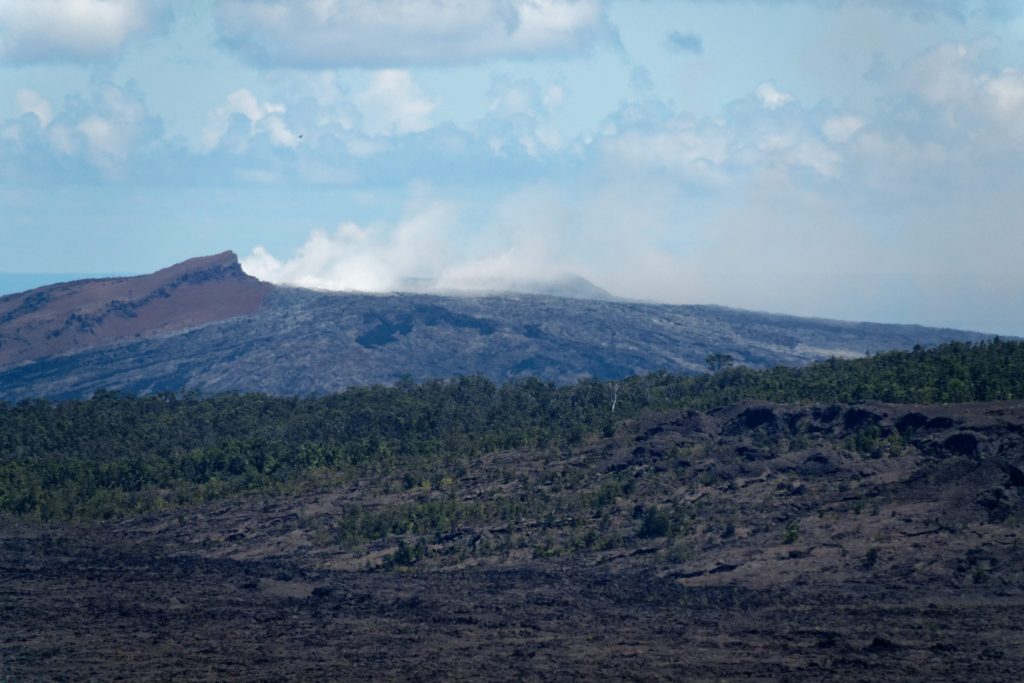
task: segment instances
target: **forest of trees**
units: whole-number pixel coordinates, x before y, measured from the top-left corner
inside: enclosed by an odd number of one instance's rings
[[[96,518],[145,513],[251,490],[287,490],[313,483],[402,472],[413,483],[440,471],[456,471],[477,454],[513,448],[560,448],[578,443],[591,435],[614,434],[617,423],[645,412],[684,408],[709,409],[752,398],[788,403],[848,403],[869,400],[903,403],[967,402],[1024,398],[1024,343],[997,339],[979,344],[951,343],[934,349],[884,353],[857,360],[828,360],[803,368],[775,368],[759,372],[721,362],[717,373],[693,377],[657,373],[610,382],[588,380],[566,387],[527,378],[499,386],[480,376],[352,389],[340,394],[302,398],[244,394],[201,395],[193,393],[135,397],[100,391],[89,400],[54,402],[35,400],[0,405],[0,512],[54,519]]]

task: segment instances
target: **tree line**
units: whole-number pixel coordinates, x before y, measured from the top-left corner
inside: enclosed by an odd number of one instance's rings
[[[779,367],[757,372],[716,357],[717,372],[699,376],[682,376],[661,372],[614,381],[585,380],[567,387],[530,378],[499,385],[479,376],[350,389],[338,394],[298,398],[234,393],[206,396],[194,392],[135,397],[101,390],[88,400],[0,402],[0,512],[54,519],[97,518],[143,513],[253,490],[286,490],[310,483],[401,473],[410,487],[427,482],[438,472],[456,472],[478,454],[513,448],[551,449],[569,447],[595,434],[612,435],[618,423],[647,411],[689,408],[704,410],[752,399],[785,402],[848,403],[869,400],[903,403],[988,401],[1024,398],[1024,342],[997,339],[980,343],[951,343],[933,349],[883,353],[855,360],[830,359],[802,368]]]

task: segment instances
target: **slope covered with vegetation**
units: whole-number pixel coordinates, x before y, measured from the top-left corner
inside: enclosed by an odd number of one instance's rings
[[[619,422],[648,412],[683,408],[706,410],[752,399],[786,403],[845,403],[872,400],[901,403],[932,403],[1006,400],[1024,397],[1024,343],[998,340],[976,344],[952,343],[935,349],[885,353],[859,360],[828,360],[802,369],[782,368],[758,371],[737,367],[694,378],[657,373],[616,382],[584,381],[569,387],[528,379],[499,386],[481,377],[352,389],[340,394],[299,399],[251,394],[128,396],[101,391],[89,400],[52,403],[40,399],[0,405],[0,511],[49,519],[98,518],[143,513],[249,490],[295,490],[312,482],[346,482],[365,477],[401,478],[407,488],[455,476],[478,454],[516,448],[552,449],[580,443],[590,435],[613,436]]]
[[[611,383],[589,381],[566,387],[529,380],[498,386],[480,377],[362,389],[304,400],[248,395],[130,397],[106,392],[86,401],[30,401],[0,407],[0,679],[117,679],[129,667],[137,678],[343,679],[463,678],[474,680],[593,678],[843,680],[1016,680],[1023,665],[1019,638],[1024,622],[1024,345],[1002,341],[823,363],[801,370],[751,371],[712,357],[717,373],[697,378],[657,374]]]

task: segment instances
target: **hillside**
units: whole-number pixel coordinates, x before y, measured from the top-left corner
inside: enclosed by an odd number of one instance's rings
[[[83,280],[39,287],[23,293],[0,296],[0,368],[51,356],[62,355],[130,340],[175,332],[253,312],[258,309],[271,286],[244,275],[232,251],[216,255],[196,258],[145,276]]]
[[[654,679],[770,678],[868,680],[1013,680],[1024,663],[1018,637],[1024,627],[1024,494],[1024,405],[1018,402],[954,405],[790,405],[746,403],[708,412],[667,411],[620,422],[609,436],[589,435],[574,445],[527,446],[425,461],[413,453],[377,464],[331,465],[304,487],[178,506],[168,511],[86,524],[44,525],[30,517],[4,519],[0,539],[0,674],[13,678],[114,677],[128,666],[136,677],[197,679],[219,672],[245,678],[449,678],[468,680],[642,676]]]
[[[0,677],[7,679],[115,678],[129,666],[137,678],[380,679],[451,678],[469,680],[616,678],[687,679],[1014,680],[1024,663],[1019,636],[1024,626],[1024,343],[999,340],[758,371],[740,367],[695,377],[655,374],[618,381],[557,385],[532,378],[497,385],[482,377],[361,388],[303,399],[252,394],[131,396],[102,392],[86,401],[0,403]]]
[[[183,263],[149,277],[75,282],[0,299],[0,399],[87,396],[101,388],[140,393],[194,389],[206,392],[257,391],[280,395],[327,393],[355,386],[477,373],[499,382],[527,376],[569,383],[583,377],[613,378],[661,370],[685,373],[703,372],[708,353],[728,353],[738,362],[754,368],[803,364],[830,356],[851,357],[879,351],[985,339],[983,334],[912,326],[841,322],[773,315],[708,306],[677,306],[528,294],[472,296],[335,293],[271,286],[244,275],[232,253]]]

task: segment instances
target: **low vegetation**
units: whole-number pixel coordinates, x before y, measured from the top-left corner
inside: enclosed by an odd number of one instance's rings
[[[480,454],[526,448],[553,454],[598,435],[612,436],[622,421],[653,411],[686,408],[707,410],[754,398],[785,403],[850,403],[868,400],[902,403],[933,403],[1002,400],[1024,398],[1024,343],[998,339],[978,344],[955,343],[928,350],[885,353],[858,360],[829,360],[801,369],[783,368],[755,371],[715,358],[716,373],[693,378],[657,373],[614,382],[584,381],[565,387],[529,378],[499,386],[481,377],[358,388],[335,395],[299,398],[246,394],[164,394],[140,398],[102,391],[88,400],[59,402],[31,400],[0,405],[0,512],[54,520],[106,518],[147,513],[249,491],[282,491],[368,479],[378,482],[381,490],[445,491]],[[485,504],[435,497],[410,507],[354,512],[332,534],[348,542],[410,531],[440,531],[481,519],[511,519],[524,514],[566,514],[542,491],[522,499],[497,499]],[[687,522],[680,511],[650,509],[637,514],[641,536],[662,537]],[[600,499],[611,500],[631,482],[610,474],[586,499],[600,511]],[[864,430],[852,445],[857,450],[871,452],[883,445],[877,435]],[[413,562],[418,551],[409,547],[405,561]]]

